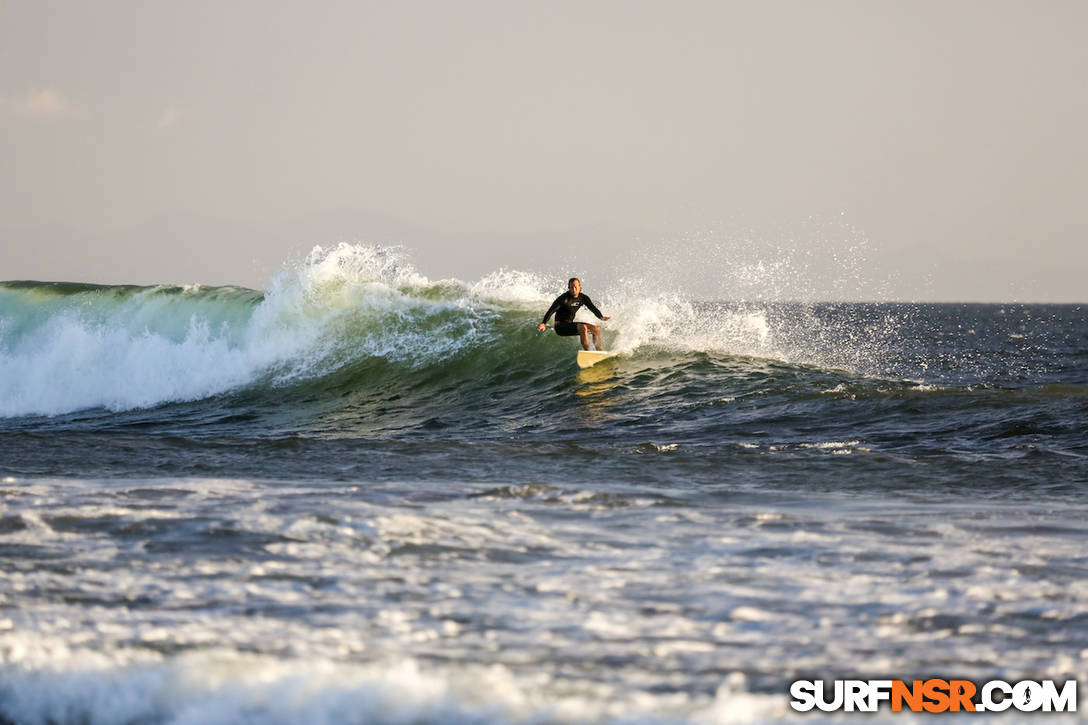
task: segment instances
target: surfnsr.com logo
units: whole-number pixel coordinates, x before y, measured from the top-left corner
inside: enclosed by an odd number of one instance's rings
[[[1077,680],[1068,680],[1060,688],[1053,680],[1009,682],[994,679],[979,686],[968,680],[934,679],[924,680],[834,680],[832,684],[819,680],[797,680],[790,686],[791,706],[795,711],[808,712],[815,708],[825,712],[841,711],[852,712],[876,712],[886,702],[894,713],[903,711],[935,713],[948,712],[1002,712],[1011,708],[1021,712],[1077,712]]]

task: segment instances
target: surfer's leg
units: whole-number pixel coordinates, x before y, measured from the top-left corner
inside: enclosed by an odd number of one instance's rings
[[[603,350],[603,346],[601,340],[601,333],[599,325],[587,325],[585,326],[588,327],[593,336],[595,348],[599,351]]]
[[[578,331],[583,350],[589,350],[589,346],[587,330],[588,325],[584,323],[577,323]]]

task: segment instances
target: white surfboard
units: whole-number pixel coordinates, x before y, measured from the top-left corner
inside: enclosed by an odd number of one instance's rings
[[[580,368],[587,368],[597,363],[614,357],[617,353],[604,351],[590,351],[582,350],[577,352],[577,363]]]

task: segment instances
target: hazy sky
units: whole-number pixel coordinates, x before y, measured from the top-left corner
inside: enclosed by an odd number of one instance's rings
[[[850,298],[1088,301],[1088,42],[1088,2],[975,0],[675,2],[452,1],[198,2],[1,0],[0,5],[0,278],[263,285],[270,273],[314,244],[351,239],[408,245],[425,275],[475,279],[501,266],[605,276],[613,265],[637,270],[636,261],[698,271],[706,293],[729,297],[729,260],[762,255],[771,267],[786,254],[799,277],[837,280],[824,294]]]

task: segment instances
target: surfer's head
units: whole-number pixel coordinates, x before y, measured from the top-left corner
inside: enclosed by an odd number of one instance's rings
[[[568,289],[572,295],[577,296],[580,292],[581,288],[581,284],[580,279],[576,277],[573,277],[568,280]]]

